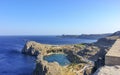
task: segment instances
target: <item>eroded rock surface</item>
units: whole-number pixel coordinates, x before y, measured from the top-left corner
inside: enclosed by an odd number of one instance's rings
[[[108,46],[106,47],[111,47],[114,43],[116,40],[120,38],[120,31],[118,31],[104,38],[99,39],[95,44],[100,46],[104,47]]]
[[[34,75],[77,75],[75,74],[80,75],[85,75],[83,74],[90,75],[92,72],[92,70],[94,66],[92,62],[87,59],[84,58],[86,57],[83,57],[78,54],[81,51],[79,50],[83,50],[86,49],[91,51],[95,51],[94,54],[90,54],[93,55],[98,52],[96,51],[99,50],[98,48],[90,46],[86,44],[82,44],[66,45],[57,46],[59,45],[52,45],[42,44],[32,41],[30,41],[26,43],[22,51],[24,53],[29,55],[33,55],[37,56],[36,68],[34,72]],[[59,54],[60,53],[65,54],[67,55],[67,59],[71,62],[71,64],[64,66],[59,65],[57,62],[50,62],[52,63],[45,61],[47,60],[43,60],[43,57],[51,54],[57,54],[55,53]],[[94,49],[96,50],[93,50]]]
[[[25,54],[37,56],[37,63],[36,68],[34,72],[34,75],[56,75],[54,74],[58,73],[61,75],[66,75],[68,72],[68,75],[90,75],[94,72],[93,68],[95,67],[96,69],[105,64],[101,62],[105,61],[103,60],[104,56],[107,51],[106,52],[105,48],[100,47],[93,44],[82,44],[66,45],[55,45],[41,44],[34,41],[28,41],[25,45],[22,51]],[[60,65],[56,62],[51,63],[46,61],[47,60],[43,60],[43,57],[51,54],[61,54],[59,53],[65,54],[67,55],[67,59],[71,62],[71,64],[64,67]],[[53,68],[54,65],[54,70]],[[54,72],[55,70],[55,73]]]
[[[97,70],[97,71],[95,74],[96,75],[107,75],[106,73],[107,71],[111,71],[113,69],[109,70],[108,69],[109,67],[102,68],[102,70],[98,70],[97,69],[104,65],[105,58],[105,54],[109,51],[110,48],[117,39],[120,38],[120,32],[117,32],[113,34],[104,38],[99,39],[97,42],[89,44],[82,44],[66,45],[55,45],[41,44],[34,41],[28,41],[25,45],[22,51],[22,53],[26,54],[31,55],[37,56],[36,67],[33,74],[36,75],[90,75],[94,72]],[[67,59],[71,62],[71,64],[64,66],[59,65],[57,62],[50,62],[52,63],[45,61],[47,60],[43,60],[43,57],[48,55],[55,54],[61,54],[59,53],[65,54],[67,55]],[[105,73],[102,71],[106,71]],[[119,69],[116,70],[119,71]],[[111,67],[114,68],[116,67]],[[114,73],[115,69],[113,72]],[[99,74],[98,71],[100,72]],[[118,66],[117,68],[119,68]],[[110,75],[109,73],[108,75]]]
[[[114,66],[105,66],[101,68],[100,68],[93,74],[96,75],[120,75],[120,66],[116,66],[118,65]]]
[[[53,62],[51,63],[44,60],[43,60],[41,55],[39,56],[38,57],[38,58],[35,71],[34,70],[34,75],[82,75],[87,74],[85,75],[90,75],[92,72],[93,65],[89,63],[82,63],[84,62],[80,63],[71,63],[70,65],[62,66],[57,63],[58,62]]]
[[[120,43],[120,39],[117,39],[115,43],[113,44],[111,48],[105,56],[105,65],[107,66],[102,67],[96,71],[94,75],[119,75],[120,73],[120,45],[119,47]]]

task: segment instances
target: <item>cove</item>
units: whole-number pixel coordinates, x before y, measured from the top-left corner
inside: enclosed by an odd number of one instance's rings
[[[70,64],[70,62],[67,58],[65,54],[52,54],[47,56],[46,57],[45,55],[43,59],[49,62],[57,62],[62,66],[64,66]]]

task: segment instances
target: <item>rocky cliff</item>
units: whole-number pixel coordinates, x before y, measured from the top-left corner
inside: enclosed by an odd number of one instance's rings
[[[60,66],[57,62],[53,62],[51,63],[44,60],[40,60],[41,58],[41,56],[38,57],[40,57],[37,61],[36,67],[33,74],[36,75],[77,75],[75,74],[79,75],[83,75],[83,72],[85,71],[81,70],[85,67],[85,64],[84,63],[78,64],[71,64],[68,66]],[[86,67],[87,70],[91,70],[90,66],[89,68]],[[90,72],[85,72],[88,73],[92,73]]]
[[[85,44],[81,44],[67,45],[60,45],[62,46],[52,45],[42,44],[32,41],[28,41],[25,45],[22,51],[24,54],[33,55],[37,56],[36,68],[34,72],[34,75],[57,75],[55,74],[60,75],[76,75],[76,74],[80,75],[84,75],[84,74],[88,75],[92,74],[92,70],[94,66],[94,64],[89,60],[85,58],[88,58],[89,58],[95,55],[99,50],[99,48],[92,45]],[[43,60],[43,57],[51,54],[56,54],[57,52],[57,54],[62,53],[67,55],[67,59],[71,62],[71,64],[63,67],[63,66],[60,65],[56,62],[51,63],[46,61],[47,60]],[[82,55],[78,53],[80,53],[80,51],[84,53],[86,52],[87,55],[83,56],[83,57],[79,55]],[[90,55],[87,57],[88,53]],[[88,50],[88,52],[85,51]]]
[[[117,39],[110,49],[105,56],[105,66],[98,69],[94,74],[95,75],[119,75],[120,73],[120,45],[119,47],[120,43],[120,39]]]
[[[34,41],[28,41],[25,45],[22,51],[22,53],[30,55],[37,56],[36,67],[33,74],[36,75],[90,75],[94,72],[99,68],[104,65],[105,58],[105,54],[107,53],[109,49],[112,45],[120,36],[119,37],[119,32],[117,32],[113,34],[104,38],[99,39],[96,43],[86,44],[82,44],[66,45],[55,45],[41,44]],[[61,54],[65,54],[67,55],[67,59],[72,63],[68,65],[63,67],[63,66],[60,65],[56,62],[51,62],[53,63],[48,62],[45,60],[43,60],[43,57],[49,55],[54,54],[58,53],[57,54],[63,53]]]
[[[43,48],[39,46],[42,46],[36,42],[32,41],[30,41],[25,44],[23,50],[22,48],[22,53],[30,55],[38,56],[36,55],[40,54],[40,48]]]
[[[106,47],[111,47],[114,43],[116,40],[120,38],[120,31],[118,31],[104,38],[99,39],[95,44],[100,46],[104,47],[108,46]]]

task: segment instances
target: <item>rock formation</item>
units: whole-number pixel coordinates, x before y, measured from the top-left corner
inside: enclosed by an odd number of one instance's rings
[[[120,73],[120,45],[119,47],[120,43],[120,39],[117,39],[115,43],[113,44],[111,48],[108,52],[105,57],[105,65],[108,65],[103,67],[102,67],[95,72],[94,75],[119,75]]]
[[[37,56],[36,68],[34,72],[34,75],[57,75],[55,74],[59,75],[57,74],[62,75],[74,75],[78,74],[79,75],[83,75],[85,73],[86,75],[90,75],[92,72],[93,67],[94,67],[93,63],[86,59],[85,59],[86,57],[83,58],[83,57],[78,54],[78,51],[79,53],[81,49],[82,50],[86,49],[92,52],[93,50],[93,53],[91,53],[91,57],[92,56],[97,53],[97,50],[100,50],[96,47],[85,44],[81,44],[67,45],[62,45],[60,46],[56,45],[52,45],[42,44],[32,41],[28,41],[25,45],[22,51],[25,54]],[[47,60],[43,60],[43,57],[51,54],[55,54],[58,53],[62,53],[67,55],[67,59],[72,63],[70,65],[64,66],[64,67],[60,65],[56,62],[51,63],[46,61]]]
[[[34,72],[34,75],[56,75],[58,73],[60,75],[67,75],[68,72],[68,75],[77,75],[75,74],[80,75],[89,75],[93,73],[94,64],[96,66],[96,64],[92,63],[98,60],[102,53],[100,52],[101,48],[98,47],[93,44],[82,44],[66,45],[59,45],[61,46],[55,45],[41,44],[34,41],[28,41],[25,45],[22,51],[22,53],[34,56],[37,56],[36,68]],[[67,58],[71,63],[71,64],[64,67],[63,67],[56,62],[51,63],[46,61],[47,60],[43,60],[43,57],[51,54],[57,54],[55,53],[60,53],[67,54]],[[100,62],[97,66],[101,66]],[[105,51],[104,49],[103,51]],[[53,68],[54,66],[54,70]]]
[[[120,31],[118,31],[104,38],[99,39],[95,44],[100,46],[104,47],[108,46],[106,47],[111,47],[114,43],[116,40],[120,38]]]
[[[93,75],[120,75],[120,66],[106,66],[102,67],[96,71]]]
[[[97,70],[97,71],[95,74],[95,75],[99,75],[98,72],[97,68],[99,68],[105,64],[105,55],[109,50],[115,41],[119,38],[120,38],[120,32],[117,32],[104,38],[99,39],[97,42],[89,44],[82,44],[66,45],[55,45],[41,44],[34,41],[28,41],[25,45],[22,51],[22,53],[30,55],[35,56],[37,57],[36,66],[35,70],[34,71],[33,75],[90,75],[95,72]],[[57,54],[55,53],[59,54],[62,53],[67,55],[67,59],[71,62],[71,64],[64,66],[59,65],[57,62],[48,62],[45,60],[43,60],[43,57],[52,54]]]

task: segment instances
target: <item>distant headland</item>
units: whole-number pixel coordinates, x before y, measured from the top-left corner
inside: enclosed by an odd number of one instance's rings
[[[75,35],[64,35],[64,34],[60,36],[56,36],[58,37],[65,38],[72,38],[85,39],[97,39],[95,40],[106,37],[112,34],[113,33],[107,33],[105,34],[87,34]]]

